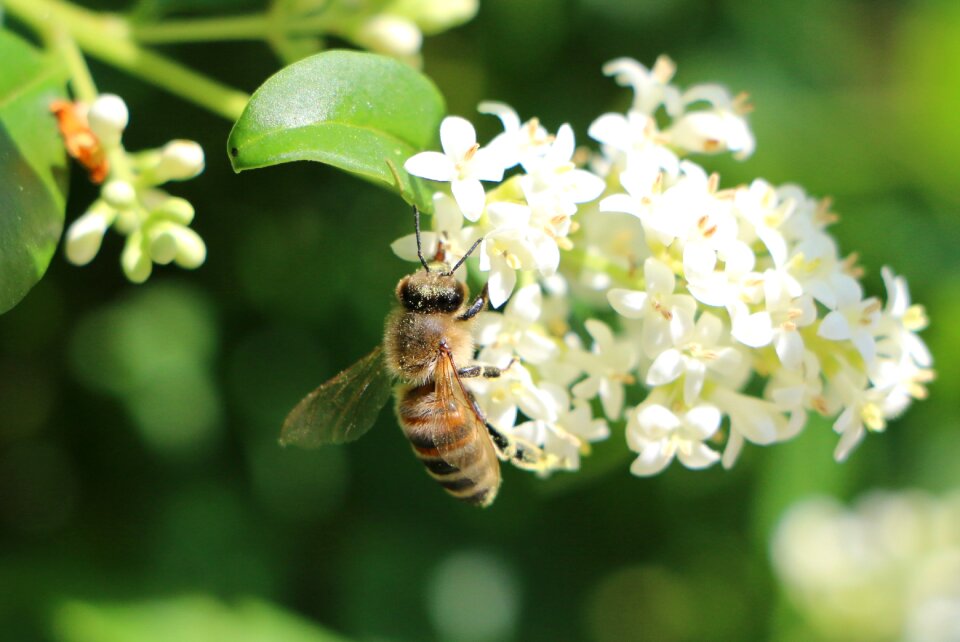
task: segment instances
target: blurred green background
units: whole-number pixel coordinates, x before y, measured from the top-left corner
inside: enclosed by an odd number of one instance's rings
[[[397,198],[322,165],[298,164],[233,175],[223,150],[230,123],[92,61],[100,90],[122,94],[131,109],[128,149],[158,146],[174,136],[198,140],[209,154],[205,175],[173,190],[196,204],[198,230],[209,246],[208,262],[194,274],[162,268],[142,287],[127,283],[116,263],[122,243],[111,235],[94,264],[76,269],[58,255],[43,282],[0,322],[0,634],[3,640],[333,640],[794,640],[815,639],[776,584],[767,558],[770,532],[786,506],[814,492],[849,499],[870,488],[922,488],[938,493],[960,486],[960,331],[960,189],[960,118],[960,5],[954,1],[484,0],[474,22],[424,42],[425,69],[447,97],[450,112],[471,117],[486,141],[500,125],[473,110],[480,99],[503,100],[552,129],[569,120],[585,145],[587,125],[601,112],[626,109],[632,96],[600,73],[603,62],[626,55],[650,65],[660,52],[674,57],[680,86],[715,81],[752,94],[757,153],[746,162],[705,159],[728,186],[762,177],[774,183],[797,182],[816,195],[833,195],[841,221],[834,229],[844,254],[859,251],[869,294],[883,295],[879,267],[888,264],[908,278],[915,302],[926,304],[932,325],[925,333],[939,372],[928,401],[916,404],[883,435],[870,435],[845,465],[831,460],[836,438],[825,421],[814,421],[798,440],[769,448],[748,448],[734,470],[687,471],[676,464],[654,480],[630,477],[621,431],[597,446],[580,473],[544,481],[510,468],[495,506],[482,512],[451,500],[421,471],[388,411],[368,437],[348,447],[310,452],[278,448],[278,427],[289,408],[306,392],[377,344],[396,280],[412,268],[391,255],[387,244],[410,230],[409,211]],[[249,92],[280,64],[264,44],[229,43],[167,47],[165,52]],[[96,195],[74,172],[68,222]],[[258,8],[257,2],[149,3],[157,6]]]

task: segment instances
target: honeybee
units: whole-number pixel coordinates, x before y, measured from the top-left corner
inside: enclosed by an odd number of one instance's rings
[[[418,253],[423,269],[401,279],[394,291],[400,305],[387,316],[383,343],[353,365],[326,382],[302,399],[285,418],[280,443],[309,447],[353,441],[368,432],[393,391],[398,421],[414,452],[429,473],[452,497],[483,508],[495,500],[501,481],[499,460],[509,461],[524,469],[546,470],[558,463],[538,447],[505,434],[489,424],[462,380],[473,377],[500,377],[501,368],[471,364],[474,350],[470,328],[471,320],[488,305],[487,287],[468,305],[468,288],[453,275],[480,243],[479,239],[452,268],[446,263],[442,244],[431,264],[424,259],[420,242],[418,209],[413,207]]]

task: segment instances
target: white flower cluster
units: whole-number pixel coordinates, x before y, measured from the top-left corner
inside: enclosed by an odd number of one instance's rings
[[[843,259],[826,227],[835,220],[825,201],[816,201],[792,184],[776,187],[758,179],[748,186],[720,189],[719,179],[688,158],[691,154],[728,152],[741,159],[752,153],[755,143],[744,116],[747,102],[716,85],[698,85],[684,91],[671,84],[675,65],[662,56],[651,69],[627,58],[609,62],[604,71],[635,92],[627,114],[601,114],[587,131],[600,145],[599,153],[576,150],[572,128],[565,123],[552,135],[535,118],[523,123],[509,106],[482,102],[479,111],[499,116],[505,130],[484,147],[478,144],[473,126],[461,117],[446,117],[439,131],[443,152],[424,152],[409,158],[404,167],[412,175],[450,183],[450,194],[436,193],[432,231],[423,233],[424,254],[454,263],[480,238],[478,259],[467,264],[485,275],[493,308],[499,308],[522,283],[502,313],[484,312],[477,328],[478,360],[506,368],[503,378],[473,384],[481,404],[493,424],[537,442],[575,468],[587,442],[607,436],[607,422],[626,418],[627,445],[638,454],[630,470],[639,476],[659,473],[676,458],[689,469],[734,463],[745,441],[764,446],[791,438],[803,429],[810,411],[837,418],[833,428],[842,435],[834,456],[843,461],[868,430],[877,431],[925,392],[924,384],[932,379],[931,356],[916,333],[927,324],[921,306],[911,306],[905,281],[884,267],[888,304],[863,294],[853,259]],[[411,234],[393,243],[398,257],[417,261],[415,238]],[[641,383],[646,391],[640,404],[627,406],[626,391],[639,397]],[[588,349],[570,326],[582,326],[592,342]],[[619,317],[617,331],[594,316]],[[590,414],[594,398],[603,415]],[[499,184],[487,191],[481,181]]]
[[[196,142],[174,139],[161,148],[130,154],[124,148],[120,139],[128,121],[128,110],[123,100],[116,95],[103,94],[90,104],[86,114],[89,131],[103,159],[98,171],[104,174],[100,196],[68,229],[65,236],[65,252],[68,260],[77,265],[88,264],[99,252],[106,230],[111,227],[127,237],[121,257],[121,264],[126,277],[137,284],[143,282],[151,275],[153,263],[166,264],[173,262],[184,268],[191,269],[200,266],[206,258],[206,247],[200,236],[189,227],[194,215],[194,208],[186,199],[172,196],[157,186],[170,181],[186,180],[197,176],[204,168],[204,152]]]
[[[774,568],[790,599],[813,628],[826,639],[868,640],[953,641],[960,639],[960,493],[937,498],[918,492],[884,493],[876,492],[862,498],[850,511],[829,498],[808,499],[792,507],[783,517],[774,534],[771,551]]]

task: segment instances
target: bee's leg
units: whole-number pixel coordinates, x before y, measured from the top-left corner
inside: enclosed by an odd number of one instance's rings
[[[491,366],[474,365],[469,367],[458,369],[457,374],[462,378],[472,378],[476,377],[495,378],[500,376],[503,370],[499,367]]]
[[[488,286],[485,284],[477,298],[473,303],[463,314],[458,317],[458,320],[464,321],[472,318],[475,316],[486,307],[488,300]]]
[[[524,440],[505,435],[487,422],[486,426],[493,442],[499,458],[504,461],[509,461],[521,469],[536,471],[540,473],[545,473],[565,467],[565,460],[546,452],[541,448]]]

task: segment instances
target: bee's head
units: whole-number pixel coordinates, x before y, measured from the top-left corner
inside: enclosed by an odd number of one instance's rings
[[[399,282],[396,291],[396,296],[405,309],[412,312],[425,313],[454,313],[462,307],[467,297],[467,288],[450,273],[435,270],[429,271],[423,270],[405,277]]]

